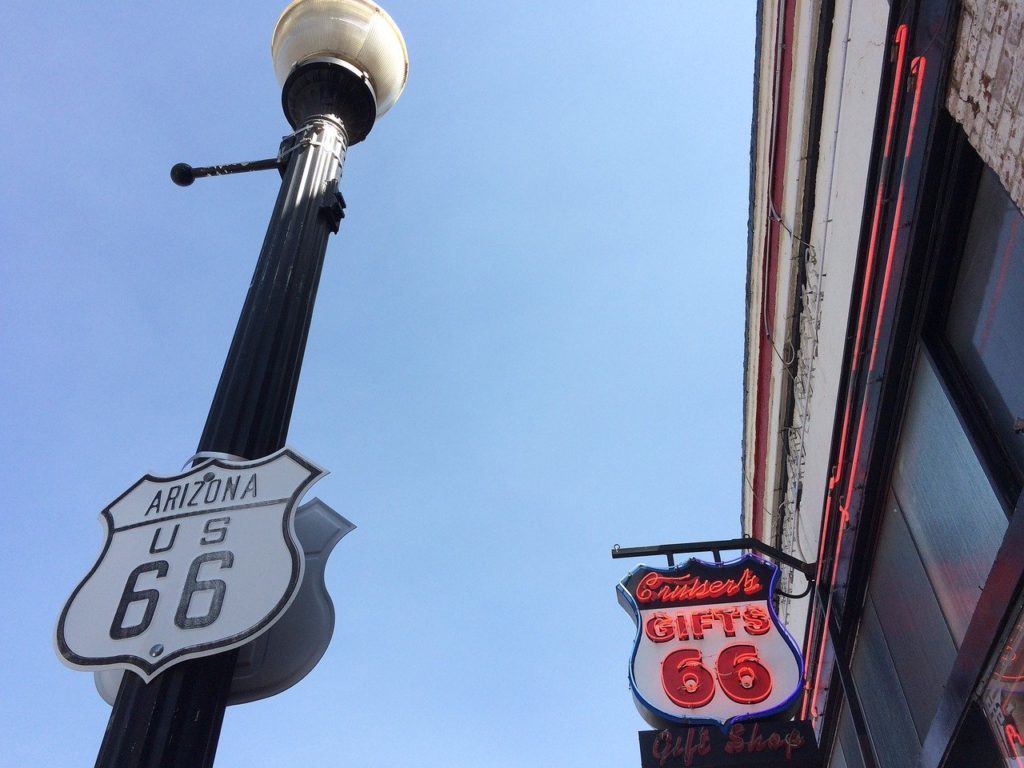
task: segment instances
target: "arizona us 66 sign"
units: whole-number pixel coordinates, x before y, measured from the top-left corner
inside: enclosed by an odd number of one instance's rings
[[[70,666],[89,669],[120,668],[132,670],[148,681],[172,664],[238,647],[269,629],[293,600],[302,581],[304,557],[293,527],[294,510],[302,495],[325,471],[287,447],[263,459],[247,462],[209,461],[173,477],[144,476],[100,513],[106,528],[106,542],[99,559],[68,600],[59,618],[55,640],[60,657]]]

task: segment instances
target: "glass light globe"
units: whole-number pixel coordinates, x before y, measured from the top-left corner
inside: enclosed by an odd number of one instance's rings
[[[408,75],[408,54],[401,32],[390,16],[372,0],[294,0],[283,11],[275,27],[272,40],[272,54],[276,75],[282,87],[295,65],[312,57],[332,57],[340,59],[365,72],[374,91],[378,117],[383,114],[395,103],[405,87]]]

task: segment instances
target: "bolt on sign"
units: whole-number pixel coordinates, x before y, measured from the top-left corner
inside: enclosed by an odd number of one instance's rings
[[[639,565],[617,587],[620,602],[638,625],[629,672],[630,686],[639,710],[652,725],[713,723],[723,727],[740,720],[764,717],[787,710],[799,693],[804,668],[798,647],[777,616],[772,601],[779,568],[751,554],[727,563],[713,563],[692,559],[680,566],[662,569]]]
[[[295,598],[302,581],[305,557],[294,530],[294,511],[304,492],[327,472],[291,449],[285,448],[260,460],[235,462],[213,459],[174,477],[144,476],[100,513],[106,528],[106,542],[98,560],[69,598],[59,618],[55,639],[58,653],[69,666],[85,669],[129,669],[148,681],[173,664],[239,647],[270,629]]]

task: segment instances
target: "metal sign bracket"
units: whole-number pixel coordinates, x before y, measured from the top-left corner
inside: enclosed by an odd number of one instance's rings
[[[675,554],[690,554],[710,552],[713,556],[716,563],[722,563],[721,551],[752,550],[801,572],[812,583],[814,579],[817,564],[805,562],[791,555],[751,537],[745,536],[737,539],[658,545],[642,547],[627,547],[613,546],[611,553],[612,559],[666,555],[670,567],[675,566]]]

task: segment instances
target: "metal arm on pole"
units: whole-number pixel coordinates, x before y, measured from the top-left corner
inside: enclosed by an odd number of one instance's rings
[[[239,163],[202,167],[194,167],[186,163],[177,163],[171,168],[170,176],[173,182],[180,186],[190,186],[196,178],[226,175],[245,172],[273,169],[283,170],[286,166],[285,160],[280,156],[273,158]]]

